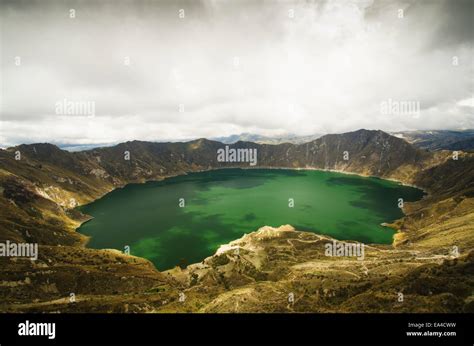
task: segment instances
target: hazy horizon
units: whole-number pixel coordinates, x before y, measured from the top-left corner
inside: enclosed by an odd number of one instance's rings
[[[246,136],[254,136],[263,137],[263,139],[284,139],[288,138],[293,139],[308,137],[316,137],[308,141],[328,135],[335,134],[341,134],[363,130],[369,130],[360,128],[356,130],[337,133],[315,134],[311,135],[299,136],[292,134],[277,136],[266,136],[250,133],[233,134],[228,136],[214,137],[200,137],[180,139],[169,139],[143,140],[138,138],[121,141],[102,143],[84,143],[78,144],[53,141],[39,142],[28,142],[5,146],[0,143],[0,149],[6,150],[5,149],[17,146],[22,144],[27,145],[45,143],[55,145],[63,150],[72,151],[70,152],[89,150],[95,148],[116,146],[121,143],[132,141],[140,141],[156,143],[164,143],[168,142],[175,143],[179,142],[184,143],[201,139],[204,139],[221,142],[225,144],[234,143],[241,139],[229,142],[222,139],[228,140],[233,137]],[[434,132],[474,132],[474,127],[473,129],[455,130],[424,130],[402,131],[383,131],[389,134],[397,137],[407,139],[400,135],[403,133],[412,133],[421,132],[425,133]]]

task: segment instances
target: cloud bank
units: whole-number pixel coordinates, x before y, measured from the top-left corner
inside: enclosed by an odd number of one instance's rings
[[[363,128],[392,131],[424,129],[457,129],[474,128],[473,102],[474,56],[473,1],[396,1],[345,0],[335,1],[101,1],[46,1],[3,1],[0,6],[1,34],[1,93],[0,144],[4,146],[41,141],[73,144],[118,142],[132,139],[159,140],[225,136],[236,133],[248,132],[266,135],[328,133],[342,132]],[[56,105],[62,101],[94,103],[94,114],[58,114]],[[387,102],[414,102],[420,107],[417,113],[381,112],[381,104]]]

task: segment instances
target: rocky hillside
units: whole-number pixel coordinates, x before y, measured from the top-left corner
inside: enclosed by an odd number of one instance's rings
[[[430,152],[418,149],[405,141],[380,131],[359,130],[351,133],[324,136],[308,143],[271,145],[242,142],[233,143],[230,148],[257,148],[259,167],[317,168],[377,176],[419,186],[430,192],[426,199],[405,205],[405,217],[391,225],[398,230],[393,246],[370,246],[364,262],[324,256],[320,246],[330,238],[310,233],[299,232],[288,226],[278,229],[264,228],[221,248],[216,254],[201,263],[163,273],[158,272],[148,261],[111,250],[84,249],[86,238],[74,231],[88,217],[72,209],[78,205],[90,202],[127,183],[161,179],[188,172],[225,167],[249,167],[248,163],[217,163],[217,151],[225,144],[204,139],[183,143],[156,143],[133,141],[110,147],[70,153],[50,144],[23,145],[0,151],[0,241],[37,242],[41,245],[38,261],[0,257],[0,311],[314,311],[472,311],[473,268],[472,255],[474,232],[473,208],[474,154],[461,152],[455,160],[449,151]],[[407,303],[393,304],[401,291],[410,298]],[[295,301],[289,305],[287,295],[294,293]],[[459,256],[452,256],[453,246],[459,250]],[[76,299],[71,303],[71,292]]]

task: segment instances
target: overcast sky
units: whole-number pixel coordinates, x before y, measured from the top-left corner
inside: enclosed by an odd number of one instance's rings
[[[72,1],[1,1],[0,5],[1,33],[1,89],[0,146],[36,142],[69,143],[73,144],[118,142],[128,140],[160,140],[223,136],[245,132],[267,135],[329,133],[338,133],[364,128],[391,131],[425,129],[459,129],[474,128],[473,102],[474,54],[473,0],[377,1],[366,0],[316,1]],[[65,101],[94,104],[94,116],[75,114],[58,114],[57,105]],[[393,103],[409,101],[419,105],[420,113],[401,114],[381,112],[381,105],[389,100]]]

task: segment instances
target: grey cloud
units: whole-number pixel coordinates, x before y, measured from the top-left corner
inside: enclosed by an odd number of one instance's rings
[[[436,39],[433,43],[433,46],[444,46],[442,45],[451,46],[461,44],[472,44],[474,41],[474,1],[470,0],[459,0],[455,1],[445,1],[441,8],[441,23],[435,35]]]

